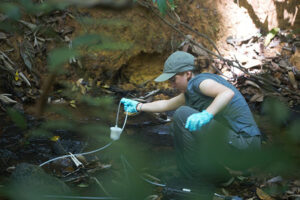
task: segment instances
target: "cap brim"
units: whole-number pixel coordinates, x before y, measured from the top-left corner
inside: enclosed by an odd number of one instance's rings
[[[162,74],[155,79],[154,81],[157,82],[161,82],[165,81],[169,79],[175,75],[177,74],[175,73],[164,73]]]

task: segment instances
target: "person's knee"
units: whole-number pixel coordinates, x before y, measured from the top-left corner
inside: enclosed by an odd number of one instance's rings
[[[176,122],[183,121],[183,119],[185,115],[187,110],[191,108],[187,106],[181,106],[177,109],[176,110],[173,116],[173,120]]]

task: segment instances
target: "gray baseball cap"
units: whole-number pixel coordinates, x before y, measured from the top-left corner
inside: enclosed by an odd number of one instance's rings
[[[165,62],[164,66],[163,73],[154,80],[154,81],[158,82],[162,82],[167,80],[169,79],[178,73],[195,69],[194,64],[194,57],[192,54],[182,51],[177,51],[173,53],[172,53]]]

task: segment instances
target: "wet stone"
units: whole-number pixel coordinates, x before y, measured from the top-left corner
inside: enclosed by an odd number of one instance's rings
[[[70,193],[69,187],[63,182],[56,178],[45,173],[42,168],[38,167],[38,166],[26,163],[22,163],[17,166],[15,170],[12,174],[10,178],[10,187],[11,195],[12,199],[26,199],[30,200],[35,199],[44,199],[46,195],[50,195],[66,194]]]

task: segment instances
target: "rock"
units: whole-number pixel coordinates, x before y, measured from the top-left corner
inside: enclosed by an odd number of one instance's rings
[[[9,195],[11,199],[36,200],[46,199],[45,195],[61,195],[70,193],[69,187],[63,182],[56,178],[49,175],[43,171],[43,169],[38,166],[26,163],[22,163],[17,165],[15,170],[12,174],[10,178],[9,191]]]

